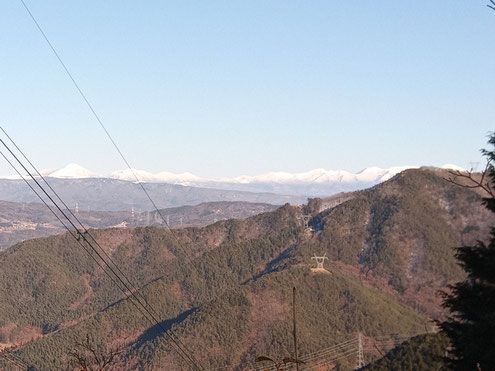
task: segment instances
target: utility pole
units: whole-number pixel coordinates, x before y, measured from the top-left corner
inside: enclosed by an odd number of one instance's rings
[[[297,344],[297,340],[296,321],[296,289],[297,288],[293,287],[293,329],[294,347],[294,351],[296,363],[296,370],[299,371],[298,353]]]
[[[356,366],[356,370],[358,370],[364,367],[364,360],[363,343],[362,334],[360,333],[358,333],[358,350]]]

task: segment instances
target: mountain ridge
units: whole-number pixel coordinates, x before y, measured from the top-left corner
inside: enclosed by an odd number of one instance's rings
[[[113,171],[108,175],[99,175],[79,165],[72,163],[63,168],[56,170],[48,170],[42,171],[42,175],[52,178],[63,179],[86,179],[90,178],[113,179],[134,182],[138,180],[143,183],[164,183],[187,186],[257,192],[271,192],[291,195],[314,196],[325,196],[344,191],[352,191],[366,188],[385,181],[404,170],[418,168],[418,166],[396,166],[385,169],[377,167],[368,167],[356,173],[343,170],[328,170],[321,168],[299,173],[280,172],[270,172],[252,176],[248,175],[242,175],[237,177],[212,179],[208,178],[202,178],[187,172],[178,174],[164,171],[157,173],[152,173],[144,170],[134,169],[128,169]],[[440,168],[463,171],[463,169],[455,165],[449,164]],[[7,176],[2,179],[19,180],[20,176]]]
[[[448,171],[421,169],[408,170],[373,188],[326,199],[313,199],[306,205],[293,206],[289,205],[242,220],[221,221],[202,228],[185,228],[174,231],[175,238],[166,229],[153,227],[91,231],[127,274],[133,277],[144,296],[158,311],[163,322],[175,332],[206,368],[229,366],[235,371],[253,367],[256,355],[283,356],[291,354],[293,348],[290,311],[292,286],[298,287],[298,324],[301,356],[337,344],[360,333],[372,340],[386,334],[416,334],[430,330],[429,319],[440,319],[443,313],[436,293],[464,275],[454,259],[454,248],[464,241],[483,240],[488,234],[494,218],[487,217],[479,194],[444,181]],[[125,341],[127,345],[121,369],[163,369],[165,364],[174,369],[185,369],[156,326],[149,326],[130,303],[122,298],[109,281],[69,236],[65,235],[26,241],[0,253],[0,261],[7,269],[0,271],[0,293],[10,293],[0,299],[0,336],[3,340],[17,343],[27,335],[35,333],[37,338],[18,349],[16,355],[43,370],[61,366],[74,341],[89,333],[105,345]],[[325,254],[330,260],[324,264],[329,274],[313,272],[311,257],[315,254]],[[337,366],[345,371],[355,365],[355,359],[342,359]],[[366,353],[367,359],[375,359],[378,354]],[[194,262],[194,267],[186,263],[189,256]]]
[[[24,240],[64,233],[65,229],[48,209],[42,203],[16,203],[0,200],[0,251]],[[238,201],[231,202],[227,201],[201,203],[193,206],[187,205],[171,208],[161,209],[160,212],[170,228],[175,228],[195,226],[200,227],[219,221],[233,218],[241,219],[277,208],[279,206],[263,203],[253,203]],[[157,211],[149,212],[139,212],[135,210],[117,211],[88,211],[81,207],[81,210],[72,208],[71,212],[77,213],[79,220],[88,228],[95,228],[99,229],[115,227],[120,228],[127,228],[141,226],[164,226],[164,223]]]

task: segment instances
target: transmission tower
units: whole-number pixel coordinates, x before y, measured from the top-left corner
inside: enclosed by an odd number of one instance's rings
[[[76,215],[79,214],[79,206],[78,202],[76,202],[75,207],[75,213]]]
[[[324,269],[323,265],[325,260],[328,260],[327,256],[326,258],[326,253],[322,256],[318,256],[314,255],[311,259],[316,261],[317,267],[319,269]]]
[[[361,333],[358,333],[358,349],[356,365],[356,370],[360,370],[365,364],[364,360],[363,343],[363,338]]]

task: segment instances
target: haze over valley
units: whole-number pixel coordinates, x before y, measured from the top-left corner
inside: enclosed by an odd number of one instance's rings
[[[461,1],[218,1],[20,1],[0,1],[0,113],[0,371],[15,371],[445,371],[495,370],[495,84],[493,36],[495,32],[495,0]]]
[[[293,285],[301,289],[298,307],[301,355],[353,339],[357,331],[366,332],[366,359],[371,360],[380,356],[371,344],[388,335],[380,351],[385,352],[403,339],[390,334],[412,335],[435,331],[430,319],[444,319],[445,311],[435,293],[463,275],[453,256],[453,246],[485,238],[495,219],[482,207],[479,193],[445,182],[449,171],[438,169],[409,169],[371,189],[320,199],[316,198],[304,205],[293,206],[287,205],[272,211],[261,205],[254,211],[263,213],[243,220],[218,221],[205,227],[175,229],[174,236],[167,229],[154,227],[116,228],[92,232],[98,242],[106,247],[116,263],[134,277],[147,301],[153,302],[188,348],[204,355],[200,362],[205,368],[226,366],[243,369],[255,366],[254,356],[274,351],[273,346],[283,353],[290,349],[290,292]],[[146,365],[159,369],[164,361],[174,369],[180,369],[184,363],[167,345],[159,329],[147,327],[145,319],[135,317],[132,307],[112,290],[112,283],[96,272],[97,267],[66,232],[64,235],[26,241],[0,253],[3,268],[0,274],[0,293],[10,293],[2,298],[0,335],[3,343],[20,345],[17,354],[37,369],[62,366],[74,339],[89,333],[96,339],[128,345],[118,364],[119,368],[132,369]],[[313,254],[326,255],[329,259],[323,271],[313,270]],[[339,361],[340,367],[351,367],[355,359],[348,357]],[[252,204],[221,204],[247,210]],[[209,214],[213,205],[200,206]],[[109,220],[113,214],[95,213]],[[197,207],[191,209],[192,214],[201,213]],[[51,354],[49,364],[42,354]],[[184,264],[186,259],[193,259],[192,265]],[[321,361],[327,359],[322,355],[314,358]]]

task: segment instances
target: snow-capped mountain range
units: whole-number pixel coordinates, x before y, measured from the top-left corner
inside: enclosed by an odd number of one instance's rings
[[[319,196],[334,194],[340,192],[361,189],[386,181],[401,171],[412,168],[417,168],[417,166],[399,166],[386,169],[375,167],[369,167],[357,173],[340,170],[333,170],[317,169],[301,173],[273,172],[252,176],[245,175],[232,178],[209,179],[201,178],[190,173],[177,174],[168,172],[151,173],[143,170],[129,169],[115,171],[106,176],[95,173],[79,165],[72,163],[60,169],[54,170],[45,170],[41,172],[43,176],[62,179],[107,178],[134,182],[138,181],[148,183],[165,183],[188,186],[224,189],[257,192],[271,192],[290,195]],[[457,166],[448,164],[441,167],[456,170],[465,170]],[[20,179],[20,176],[8,176],[0,178],[9,179]]]

